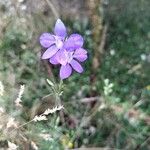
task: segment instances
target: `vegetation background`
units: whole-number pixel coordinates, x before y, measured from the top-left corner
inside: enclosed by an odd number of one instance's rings
[[[8,149],[7,140],[11,137],[4,135],[2,126],[6,123],[9,116],[14,117],[22,124],[31,120],[35,115],[39,114],[49,107],[52,108],[56,102],[53,96],[44,97],[52,92],[46,82],[47,78],[51,80],[54,76],[59,83],[58,71],[56,67],[52,66],[46,61],[41,60],[41,52],[43,51],[39,44],[39,37],[42,32],[52,32],[54,24],[57,18],[61,18],[67,27],[69,33],[75,32],[83,35],[85,40],[84,47],[88,50],[89,56],[88,62],[84,63],[85,72],[81,74],[74,73],[70,78],[64,81],[63,94],[61,98],[63,104],[65,108],[64,114],[65,124],[59,120],[59,114],[50,117],[48,122],[32,123],[22,128],[16,133],[12,134],[11,141],[20,147],[19,149],[31,150],[37,148],[41,150],[56,149],[60,150],[67,148],[79,148],[81,147],[86,149],[94,147],[100,149],[146,150],[150,150],[150,66],[150,0],[59,0],[4,0],[0,2],[0,80],[4,85],[5,90],[4,96],[0,98],[0,106],[6,110],[5,119],[0,113],[0,145],[1,149]],[[19,110],[14,107],[14,101],[17,97],[18,90],[21,84],[25,84],[25,89],[22,101],[23,108]],[[49,135],[52,139],[48,140],[37,137],[41,133]],[[37,147],[33,147],[33,140]],[[113,86],[108,87],[112,82]],[[18,132],[22,134],[23,139]]]

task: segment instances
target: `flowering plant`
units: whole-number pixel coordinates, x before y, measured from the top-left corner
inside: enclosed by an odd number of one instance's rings
[[[59,64],[61,65],[59,74],[61,79],[65,79],[69,77],[72,73],[73,68],[76,72],[81,73],[83,72],[83,69],[81,65],[80,66],[80,62],[83,62],[88,58],[86,50],[82,48],[84,41],[82,36],[78,34],[71,34],[68,38],[67,35],[67,31],[65,26],[61,20],[59,18],[56,22],[54,29],[54,34],[47,33],[43,33],[40,37],[40,45],[47,49],[42,56],[42,59],[49,59],[49,62],[54,65],[58,65]]]

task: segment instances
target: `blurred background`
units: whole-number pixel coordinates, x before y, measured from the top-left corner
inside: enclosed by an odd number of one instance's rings
[[[150,52],[150,0],[52,0],[0,0],[0,80],[3,84],[4,88],[4,95],[0,99],[0,106],[5,109],[5,118],[12,116],[22,124],[29,121],[36,115],[41,113],[48,107],[53,107],[56,99],[51,96],[43,98],[51,92],[46,80],[47,78],[51,80],[54,76],[59,83],[58,67],[52,66],[46,61],[41,60],[41,52],[44,50],[40,47],[39,40],[39,36],[44,32],[53,32],[53,28],[56,21],[59,17],[63,21],[67,28],[69,34],[76,33],[83,35],[85,41],[84,48],[88,51],[89,59],[83,65],[85,69],[83,74],[74,73],[70,78],[64,81],[63,95],[61,99],[66,111],[64,113],[65,124],[51,116],[48,122],[28,125],[19,131],[27,140],[23,139],[19,134],[12,136],[11,141],[20,147],[19,149],[31,150],[36,148],[42,150],[55,149],[55,150],[79,148],[88,149],[92,148],[103,149],[146,150],[150,150]],[[19,88],[23,83],[26,87],[22,99],[23,108],[21,110],[14,107],[14,100],[16,99]],[[2,118],[0,113],[0,146],[2,150],[8,148],[7,141],[8,136],[4,136],[2,127],[7,119]],[[37,136],[43,132],[52,139],[46,140]],[[33,147],[33,140],[37,147]]]

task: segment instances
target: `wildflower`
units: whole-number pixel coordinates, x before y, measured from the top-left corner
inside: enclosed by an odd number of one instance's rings
[[[55,112],[60,110],[64,108],[61,104],[60,106],[57,106],[51,109],[47,108],[49,109],[45,110],[46,111],[42,114],[47,115],[51,114],[55,113]]]
[[[44,53],[42,57],[42,59],[47,59],[51,58],[54,54],[63,47],[63,42],[67,33],[66,32],[66,28],[62,21],[59,18],[56,22],[54,29],[54,34],[47,33],[43,33],[40,37],[40,43],[44,48],[48,48]]]
[[[40,38],[41,45],[44,47],[49,47],[45,52],[42,57],[42,59],[49,59],[49,62],[54,65],[60,64],[61,65],[60,72],[60,77],[61,79],[65,79],[69,77],[72,73],[72,69],[74,69],[76,72],[81,73],[83,72],[83,69],[79,62],[84,62],[87,58],[87,52],[86,50],[82,48],[84,41],[82,36],[78,34],[72,34],[67,38],[65,38],[67,34],[66,31],[66,29],[64,25],[60,19],[58,19],[56,23],[54,31],[57,36],[51,35],[48,33],[44,33]]]
[[[64,108],[63,106],[58,106],[54,107],[55,108],[45,110],[45,112],[38,116],[36,115],[33,119],[34,122],[46,120],[48,120],[46,116],[50,114],[55,113],[55,112]]]
[[[79,73],[82,73],[83,71],[83,69],[79,62],[82,62],[86,60],[87,58],[87,54],[86,50],[82,49],[84,48],[79,48],[74,51],[61,50],[57,53],[55,57],[52,58],[50,62],[54,64],[59,64],[57,63],[61,64],[60,73],[60,78],[63,79],[67,78],[71,75],[72,71],[72,68]],[[52,60],[53,58],[53,62]]]
[[[44,115],[38,115],[40,116],[35,116],[33,120],[35,122],[40,121],[47,120],[46,116]]]

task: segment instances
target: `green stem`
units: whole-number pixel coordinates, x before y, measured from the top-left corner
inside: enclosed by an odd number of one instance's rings
[[[54,92],[55,92],[56,102],[57,105],[61,105],[61,100],[60,95],[62,90],[63,80],[60,80],[60,82],[58,86],[56,84],[56,88]],[[63,124],[65,122],[64,118],[64,114],[62,110],[60,110],[60,117]]]

